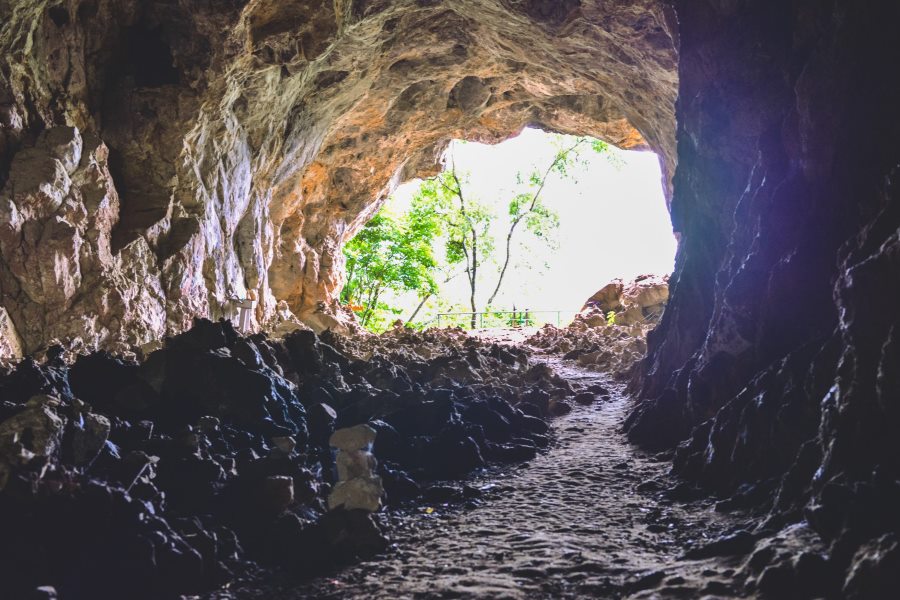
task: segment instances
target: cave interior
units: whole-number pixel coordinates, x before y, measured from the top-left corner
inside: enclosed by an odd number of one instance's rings
[[[598,138],[623,149],[651,149],[658,155],[678,250],[665,313],[647,336],[643,357],[616,382],[623,412],[614,432],[623,448],[664,463],[671,502],[714,501],[719,512],[740,511],[745,525],[687,556],[738,560],[725,591],[666,582],[643,566],[619,575],[596,597],[679,597],[704,590],[727,597],[889,598],[900,589],[900,205],[896,178],[900,175],[900,81],[889,73],[900,57],[897,2],[696,0],[194,0],[0,0],[0,526],[0,560],[9,597],[173,597],[211,592],[240,578],[250,560],[315,576],[326,566],[379,552],[384,525],[370,510],[329,510],[326,500],[350,472],[369,482],[367,441],[339,446],[336,481],[329,435],[368,423],[388,498],[421,499],[419,471],[430,481],[459,480],[484,464],[532,459],[554,435],[548,425],[558,390],[580,391],[528,364],[530,351],[422,336],[379,342],[366,338],[337,299],[345,277],[342,248],[401,182],[436,174],[450,139],[498,143],[529,127]],[[235,299],[255,297],[250,336],[234,331]]]

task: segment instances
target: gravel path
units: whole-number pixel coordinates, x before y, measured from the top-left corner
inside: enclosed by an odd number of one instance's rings
[[[309,582],[268,589],[264,596],[272,598],[398,599],[403,598],[586,598],[731,596],[732,566],[725,559],[687,560],[681,558],[687,548],[713,540],[740,527],[735,517],[714,512],[710,501],[683,503],[667,500],[660,490],[673,484],[666,475],[670,464],[639,453],[618,431],[629,404],[620,387],[598,374],[554,361],[555,369],[575,384],[603,383],[614,393],[609,401],[579,408],[553,422],[558,442],[529,463],[500,472],[483,475],[468,483],[483,492],[483,498],[472,508],[421,507],[418,512],[394,519],[393,550],[387,555]],[[236,597],[254,597],[258,595],[237,593]]]

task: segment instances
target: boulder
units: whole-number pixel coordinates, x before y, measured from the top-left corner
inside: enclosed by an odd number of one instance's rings
[[[275,514],[280,513],[286,509],[294,500],[294,493],[293,478],[281,475],[273,475],[263,479],[263,486],[261,492],[261,500],[264,510]]]
[[[369,452],[363,450],[347,451],[342,450],[338,454],[336,461],[339,481],[346,481],[360,477],[364,478],[370,476],[373,472],[377,464],[373,455]]]
[[[380,509],[383,490],[380,476],[364,476],[338,482],[333,489],[328,498],[328,506],[331,511],[340,508],[348,510],[362,510],[368,512],[375,512]]]
[[[107,441],[111,430],[110,420],[105,416],[93,413],[82,414],[82,424],[73,427],[71,434],[72,461],[75,465],[80,466],[89,464],[96,458]]]
[[[624,285],[621,279],[616,279],[605,285],[587,300],[581,310],[583,312],[592,309],[596,310],[605,315],[608,311],[614,311],[620,308],[622,304],[622,297]]]
[[[550,443],[544,415],[573,391],[546,363],[533,368],[527,352],[480,342],[457,333],[392,331],[384,336],[349,339],[329,334],[323,342],[310,332],[293,337],[293,357],[286,343],[261,337],[243,338],[225,321],[197,320],[194,329],[164,341],[140,362],[108,352],[81,354],[63,346],[49,349],[43,363],[28,358],[0,375],[0,504],[16,498],[15,513],[42,522],[61,505],[65,523],[28,536],[0,537],[0,554],[21,558],[10,562],[17,591],[57,579],[35,578],[22,565],[38,565],[47,572],[62,573],[62,596],[123,597],[122,586],[140,583],[153,598],[198,592],[234,579],[251,559],[289,564],[302,555],[317,569],[383,548],[384,537],[368,515],[388,501],[394,504],[418,498],[428,483],[463,477],[489,463],[528,460]],[[91,567],[49,556],[45,563],[28,560],[47,546],[65,548],[91,557]],[[9,531],[11,521],[0,510],[0,526]],[[83,522],[93,535],[76,535]],[[16,483],[15,494],[2,495],[11,482]],[[57,498],[43,509],[40,503],[52,496]],[[42,495],[45,488],[64,496]],[[38,531],[30,520],[22,528]],[[112,571],[100,577],[97,568]]]
[[[340,450],[350,452],[370,448],[376,437],[376,431],[370,426],[364,424],[337,430],[330,436],[329,443],[331,446]]]
[[[587,301],[575,319],[591,328],[603,327],[608,324],[610,311],[615,313],[612,320],[616,326],[630,325],[648,320],[658,320],[669,298],[668,276],[650,275],[641,275],[628,282],[617,279],[604,286]]]
[[[0,423],[0,459],[12,464],[26,463],[36,456],[49,457],[55,453],[61,445],[63,432],[66,420],[57,412],[60,405],[59,400],[50,396],[43,395],[31,397],[20,412]]]

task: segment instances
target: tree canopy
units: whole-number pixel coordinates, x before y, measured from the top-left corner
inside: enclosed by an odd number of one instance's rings
[[[527,232],[533,240],[555,247],[555,233],[559,226],[558,214],[545,202],[544,193],[551,178],[574,178],[576,166],[588,164],[585,153],[592,151],[610,156],[605,142],[586,137],[554,136],[554,153],[547,163],[517,174],[506,208],[508,220],[501,246],[502,254],[498,256],[492,223],[497,218],[492,208],[499,199],[487,202],[475,195],[471,174],[457,169],[451,148],[446,158],[445,169],[438,175],[423,181],[413,197],[408,211],[399,216],[386,209],[379,211],[345,247],[348,278],[340,299],[356,311],[363,325],[374,330],[383,330],[388,323],[400,315],[400,311],[383,300],[387,291],[398,293],[415,291],[421,301],[409,319],[413,319],[428,299],[438,294],[441,286],[459,274],[465,274],[469,289],[469,308],[472,313],[471,326],[475,327],[475,315],[480,306],[490,310],[502,287],[509,269],[514,263],[521,231]],[[479,291],[486,282],[491,292],[482,305],[479,301]]]
[[[401,312],[382,301],[383,295],[388,291],[398,292],[426,290],[429,294],[437,291],[435,275],[438,266],[434,251],[434,241],[440,230],[440,223],[435,213],[414,208],[399,217],[383,209],[376,214],[344,248],[347,265],[347,280],[341,294],[341,301],[355,311],[364,326],[374,329],[383,329],[391,315],[398,316]]]

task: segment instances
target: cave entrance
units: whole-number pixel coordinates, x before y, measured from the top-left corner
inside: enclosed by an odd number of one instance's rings
[[[653,152],[621,150],[593,138],[554,134],[528,127],[520,135],[495,145],[453,140],[444,155],[442,172],[429,180],[414,179],[399,186],[378,213],[345,247],[348,279],[341,297],[366,327],[379,332],[399,319],[409,326],[496,329],[568,324],[597,290],[615,278],[629,281],[649,273],[664,277],[672,271],[676,245],[666,204],[659,158]]]

